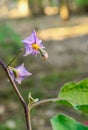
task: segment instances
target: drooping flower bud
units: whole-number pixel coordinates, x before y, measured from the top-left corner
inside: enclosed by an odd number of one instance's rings
[[[46,50],[42,49],[40,49],[40,52],[44,60],[46,60],[48,57],[48,52],[47,54]]]
[[[20,84],[21,84],[22,80],[28,76],[32,75],[32,73],[28,72],[24,66],[24,62],[23,64],[15,68],[8,66],[8,70],[10,75],[14,80],[15,81]]]

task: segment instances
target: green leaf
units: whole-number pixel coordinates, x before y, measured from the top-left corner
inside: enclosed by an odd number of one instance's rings
[[[51,122],[53,130],[88,130],[88,127],[78,122],[77,122],[73,119],[65,115],[61,114],[60,114],[56,116],[54,116],[51,120]]]
[[[88,79],[85,79],[79,82],[80,83],[75,83],[73,82],[67,83],[62,87],[60,92],[59,93],[58,98],[61,99],[56,101],[56,102],[66,104],[72,106],[76,109],[86,112],[88,112]]]
[[[80,105],[76,106],[77,109],[86,113],[88,113],[88,105]]]

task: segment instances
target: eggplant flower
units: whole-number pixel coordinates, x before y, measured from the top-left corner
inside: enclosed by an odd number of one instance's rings
[[[25,49],[25,53],[24,56],[26,56],[30,54],[34,55],[38,55],[36,54],[40,53],[40,49],[44,49],[45,48],[41,42],[42,42],[37,36],[35,31],[33,31],[31,35],[23,40],[22,41],[24,44]]]
[[[26,77],[32,75],[32,73],[28,72],[24,66],[24,62],[23,64],[15,68],[8,66],[8,70],[10,75],[14,80],[15,81],[20,84],[21,84],[22,80]]]

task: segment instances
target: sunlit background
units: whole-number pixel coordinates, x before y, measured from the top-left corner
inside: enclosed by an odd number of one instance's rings
[[[39,99],[49,98],[52,97],[56,97],[61,86],[65,83],[71,81],[79,81],[83,78],[88,77],[88,0],[1,0],[0,3],[0,58],[4,60],[8,64],[14,55],[17,53],[19,49],[23,47],[21,40],[30,35],[33,30],[35,29],[39,38],[43,40],[43,43],[46,47],[49,57],[47,61],[43,61],[41,56],[39,55],[36,57],[28,56],[25,58],[22,57],[23,53],[19,55],[18,59],[11,65],[14,67],[24,62],[26,67],[29,71],[33,73],[33,74],[30,78],[26,78],[20,86],[18,84],[18,87],[26,101],[28,102],[28,92],[32,92],[33,97],[35,98],[39,97]],[[26,130],[25,120],[23,110],[18,98],[14,92],[13,89],[5,75],[5,74],[0,66],[0,130]],[[77,120],[83,123],[88,120],[88,118],[86,114],[76,112],[72,109],[68,107],[58,106],[58,104],[47,104],[46,106],[42,105],[43,106],[38,107],[32,111],[32,120],[33,130],[51,130],[50,118],[57,113],[62,112],[72,116]]]

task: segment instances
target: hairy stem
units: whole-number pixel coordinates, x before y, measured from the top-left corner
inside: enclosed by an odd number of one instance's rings
[[[5,72],[6,72],[6,74],[9,80],[12,85],[14,90],[18,97],[20,101],[23,106],[25,114],[26,122],[27,126],[27,130],[31,130],[30,126],[30,122],[29,118],[30,120],[29,116],[28,107],[22,96],[17,87],[14,81],[10,75],[8,70],[7,65],[4,64],[2,60],[0,60],[0,64]]]
[[[31,109],[42,104],[46,104],[45,103],[56,101],[61,99],[58,98],[49,98],[51,99],[47,99],[41,100],[37,102],[33,103]]]
[[[30,122],[30,130],[32,130],[31,120],[31,116],[30,112],[31,108],[30,111],[28,108],[28,118],[30,119],[28,119]]]
[[[51,98],[42,100],[35,102],[31,105],[31,109],[35,107],[49,102],[53,102],[61,100],[66,100],[65,98],[61,98],[57,97],[55,98]],[[72,102],[76,104],[77,104],[77,102],[69,99],[68,98],[67,101]]]

